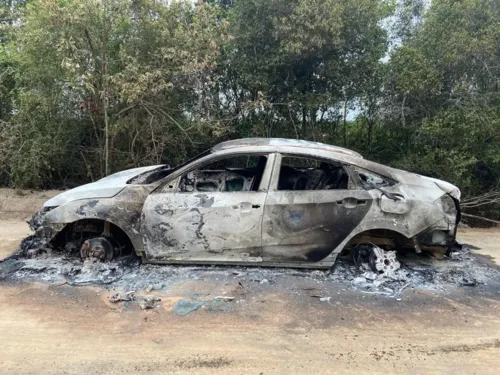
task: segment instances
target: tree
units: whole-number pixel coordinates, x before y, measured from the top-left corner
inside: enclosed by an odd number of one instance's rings
[[[389,74],[385,88],[384,107],[384,119],[391,141],[386,143],[386,147],[391,143],[398,145],[399,150],[394,150],[392,157],[399,159],[397,165],[456,182],[467,194],[475,194],[481,191],[498,188],[499,174],[500,124],[498,120],[500,80],[500,51],[497,44],[500,39],[500,8],[497,3],[485,0],[435,0],[425,12],[418,26],[392,54],[389,63]]]
[[[0,39],[3,44],[0,55],[0,183],[26,187],[60,187],[93,180],[117,170],[148,164],[177,163],[222,139],[252,136],[304,138],[347,146],[363,153],[366,158],[455,182],[467,196],[496,197],[500,179],[500,48],[500,5],[491,0],[307,0],[202,0],[198,1],[116,0],[0,0]],[[475,198],[468,207],[477,209]]]
[[[230,18],[232,40],[228,48],[230,52],[227,72],[228,80],[225,92],[239,124],[262,122],[264,128],[249,128],[251,134],[270,136],[279,134],[293,137],[312,138],[336,137],[335,125],[338,120],[337,114],[346,103],[356,98],[364,81],[371,73],[386,50],[386,34],[378,23],[391,12],[384,2],[373,0],[339,1],[302,0],[284,1],[249,0],[236,2],[230,13]]]
[[[113,170],[144,163],[159,162],[172,155],[183,156],[177,151],[168,151],[166,145],[176,138],[183,140],[177,144],[193,143],[191,133],[201,135],[205,130],[199,123],[208,120],[207,110],[200,100],[199,92],[212,82],[211,74],[218,54],[218,40],[223,37],[224,23],[217,21],[215,8],[208,5],[194,7],[190,2],[163,3],[154,1],[96,0],[74,1],[38,0],[29,5],[26,17],[15,34],[16,52],[12,54],[19,67],[17,78],[21,88],[14,126],[6,131],[5,138],[11,140],[9,159],[13,184],[21,185],[45,186],[52,181],[63,181],[67,177],[59,173],[72,173],[72,178],[81,179],[78,174],[85,173],[92,178],[109,174]]]

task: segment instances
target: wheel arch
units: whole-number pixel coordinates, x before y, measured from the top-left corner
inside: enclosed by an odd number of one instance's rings
[[[52,242],[61,244],[74,239],[78,239],[78,234],[90,233],[94,233],[98,235],[102,234],[104,231],[105,223],[108,222],[110,235],[121,244],[126,246],[127,253],[137,253],[134,242],[127,232],[119,225],[108,219],[98,218],[83,218],[85,219],[80,219],[67,223],[61,231],[53,238]]]
[[[399,223],[395,220],[386,220],[383,219],[379,220],[372,220],[365,222],[363,222],[344,239],[332,252],[332,256],[335,257],[345,249],[350,244],[353,239],[358,238],[364,234],[372,234],[372,232],[380,232],[385,231],[386,233],[402,240],[405,244],[412,243],[412,238],[413,236],[408,226],[399,221]]]
[[[407,237],[404,233],[394,229],[380,228],[373,228],[362,231],[351,237],[349,241],[344,246],[342,250],[350,248],[363,243],[370,243],[378,246],[382,248],[398,249],[405,248],[415,248],[412,239]]]

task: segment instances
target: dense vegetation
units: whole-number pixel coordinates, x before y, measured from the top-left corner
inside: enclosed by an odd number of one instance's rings
[[[498,190],[500,166],[500,2],[495,0],[299,0],[215,0],[209,1],[121,0],[0,0],[0,184],[18,187],[40,188],[70,186],[99,178],[114,171],[147,164],[176,163],[223,139],[252,136],[304,138],[349,147],[379,162],[448,180],[458,185],[468,197]],[[497,216],[493,205],[479,206]]]

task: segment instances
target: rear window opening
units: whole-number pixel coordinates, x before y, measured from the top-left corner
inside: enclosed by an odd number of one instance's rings
[[[364,169],[355,166],[354,171],[358,176],[360,180],[361,184],[363,188],[368,190],[374,188],[387,187],[395,185],[398,182],[386,177]]]
[[[300,191],[315,190],[331,190],[348,189],[349,183],[349,176],[342,165],[332,162],[328,162],[321,160],[301,157],[287,156],[283,156],[281,164],[278,186],[278,190]]]

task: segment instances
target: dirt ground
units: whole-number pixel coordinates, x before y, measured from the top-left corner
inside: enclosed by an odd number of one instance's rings
[[[158,308],[148,310],[109,302],[109,293],[95,287],[56,286],[37,283],[0,283],[0,373],[47,374],[155,373],[240,374],[327,374],[347,372],[365,373],[452,374],[497,374],[500,363],[500,296],[475,288],[464,287],[447,293],[408,291],[409,297],[400,301],[340,289],[327,302],[305,295],[298,295],[272,287],[248,291],[246,307],[236,306],[234,310],[212,312],[201,309],[184,316],[173,314],[172,305],[188,293],[203,291],[216,295],[233,293],[238,286],[221,282],[206,283],[201,280],[192,280],[173,286]],[[10,254],[29,230],[24,220],[53,192],[19,194],[5,189],[0,194],[0,259]],[[474,251],[500,263],[500,230],[461,229],[459,239],[481,249]]]

